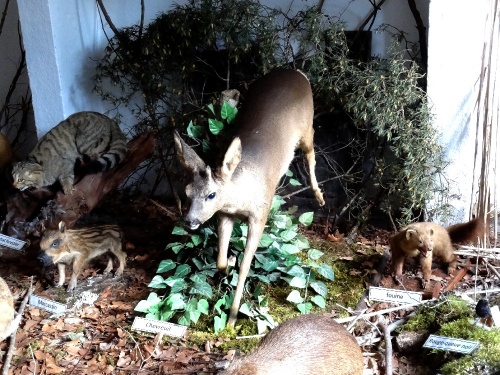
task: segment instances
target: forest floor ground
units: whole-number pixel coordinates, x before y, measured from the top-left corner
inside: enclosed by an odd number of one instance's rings
[[[30,254],[14,262],[0,262],[0,276],[4,278],[13,293],[18,307],[31,282],[35,295],[49,299],[68,302],[68,311],[62,315],[54,315],[42,309],[28,305],[16,335],[15,348],[9,374],[187,374],[216,373],[216,363],[225,359],[227,353],[216,349],[219,343],[213,342],[209,353],[206,346],[192,345],[189,340],[189,328],[185,339],[176,339],[130,330],[134,316],[143,316],[133,310],[139,301],[147,298],[151,290],[148,285],[156,273],[159,262],[165,258],[165,247],[172,239],[170,234],[178,219],[175,207],[163,204],[159,205],[146,197],[133,197],[117,194],[105,199],[92,213],[101,220],[107,218],[120,224],[129,243],[127,247],[127,264],[122,277],[102,276],[105,261],[91,263],[80,276],[77,289],[72,294],[51,285],[48,280],[57,277],[55,270],[43,278],[35,254]],[[365,232],[358,240],[361,248],[370,249],[352,254],[352,248],[346,247],[342,262],[350,262],[355,255],[358,261],[352,265],[353,276],[362,273],[366,287],[387,247],[390,232],[372,229]],[[430,374],[436,373],[414,359],[400,354],[395,351],[393,366],[396,374]],[[382,352],[372,345],[365,350],[365,367],[370,374],[385,374]],[[325,232],[320,224],[305,234],[312,239],[332,241],[342,244],[342,238]],[[428,298],[437,283],[445,283],[449,279],[442,271],[435,269],[431,286],[425,292]],[[381,271],[380,286],[391,288],[395,286],[389,271],[389,262]],[[405,287],[410,290],[419,290],[418,278],[408,277]],[[368,311],[382,310],[392,305],[388,303],[376,303],[366,307]],[[10,338],[0,344],[0,355],[4,358]],[[390,315],[394,319],[408,313],[403,311],[396,311]],[[471,281],[471,274],[462,279],[462,287]]]

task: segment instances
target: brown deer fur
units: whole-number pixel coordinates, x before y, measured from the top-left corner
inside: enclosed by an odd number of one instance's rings
[[[177,154],[181,163],[193,173],[193,180],[186,188],[186,194],[191,201],[190,209],[185,220],[193,230],[217,213],[218,219],[219,250],[217,266],[220,270],[226,270],[228,265],[227,254],[229,242],[235,219],[239,218],[247,221],[249,225],[248,235],[243,259],[240,265],[238,281],[234,299],[230,309],[228,325],[234,326],[240,305],[247,275],[265,226],[277,185],[287,170],[297,148],[301,148],[308,162],[311,188],[320,205],[325,204],[315,176],[315,158],[313,140],[313,102],[312,91],[308,80],[301,72],[293,70],[281,70],[269,73],[251,85],[243,107],[232,126],[236,131],[236,135],[225,153],[223,162],[214,172],[175,132],[174,137]]]
[[[256,350],[247,356],[237,358],[219,375],[273,375],[277,374],[324,375],[361,375],[363,371],[363,359],[360,347],[353,336],[340,324],[334,321],[332,317],[325,315],[309,314],[311,315],[302,315],[284,322],[269,332],[262,340]]]

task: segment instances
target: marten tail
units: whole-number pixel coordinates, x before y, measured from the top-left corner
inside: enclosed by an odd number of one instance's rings
[[[482,238],[485,233],[485,225],[482,218],[476,218],[468,222],[457,224],[450,226],[446,228],[449,234],[450,238],[453,243],[463,244],[469,242],[476,244],[478,243],[478,238]]]

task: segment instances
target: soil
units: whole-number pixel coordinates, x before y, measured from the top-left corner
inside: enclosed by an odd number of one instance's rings
[[[147,298],[151,290],[147,286],[155,275],[160,261],[166,258],[165,246],[171,241],[170,234],[179,217],[175,204],[166,202],[160,203],[141,196],[132,197],[113,193],[105,199],[85,222],[115,222],[121,226],[127,240],[127,263],[123,276],[101,275],[106,263],[104,258],[89,265],[79,278],[77,287],[73,293],[52,285],[58,274],[53,268],[43,274],[34,252],[29,252],[17,261],[0,263],[0,276],[4,278],[14,295],[17,307],[31,283],[35,295],[67,304],[68,311],[62,315],[54,315],[44,310],[28,305],[16,336],[14,355],[8,374],[124,374],[135,373],[175,374],[217,373],[216,367],[226,359],[226,353],[217,352],[217,347],[220,343],[212,342],[214,348],[208,352],[209,346],[202,348],[188,344],[189,340],[171,338],[130,330],[134,317],[142,315],[135,312],[134,308],[139,301]],[[364,247],[379,247],[380,257],[367,256],[367,285],[370,272],[381,258],[390,232],[379,230],[366,232],[360,240]],[[400,374],[428,374],[425,368],[396,353],[394,363]],[[373,374],[383,373],[381,354],[376,351],[365,356],[365,367],[371,369]],[[441,271],[435,268],[431,285],[425,292],[425,298],[432,296],[436,285],[450,278]],[[404,288],[394,284],[387,265],[382,269],[381,287]],[[410,290],[420,290],[419,280],[408,272],[403,287]],[[315,233],[307,234],[324,239],[324,227],[316,224]],[[5,356],[10,343],[8,339],[0,344],[1,358]],[[381,303],[368,307],[373,310],[386,308],[388,304]],[[329,241],[343,240],[328,234]]]

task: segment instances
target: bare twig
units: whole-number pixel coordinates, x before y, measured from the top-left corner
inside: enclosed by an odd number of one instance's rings
[[[378,315],[377,325],[383,333],[386,346],[385,350],[386,374],[391,375],[393,374],[392,367],[392,354],[393,352],[390,332],[387,325],[386,319],[382,315]]]
[[[0,20],[0,35],[2,34],[3,28],[4,26],[10,0],[6,0],[3,12],[2,11],[2,16]]]

